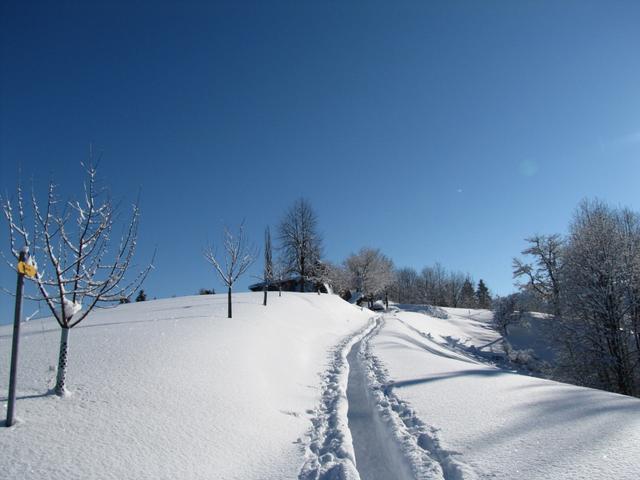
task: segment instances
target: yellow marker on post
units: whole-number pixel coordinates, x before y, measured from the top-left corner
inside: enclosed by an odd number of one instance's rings
[[[35,276],[37,272],[36,267],[25,262],[23,261],[19,261],[17,267],[18,272],[29,277],[35,277]]]

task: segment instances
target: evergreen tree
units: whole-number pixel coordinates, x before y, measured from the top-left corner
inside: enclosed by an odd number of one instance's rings
[[[491,302],[492,300],[490,295],[489,290],[486,285],[482,279],[480,279],[477,288],[476,292],[477,304],[478,308],[487,309],[491,308]]]
[[[461,296],[461,307],[466,308],[476,308],[476,297],[473,285],[470,279],[466,278],[462,287]]]

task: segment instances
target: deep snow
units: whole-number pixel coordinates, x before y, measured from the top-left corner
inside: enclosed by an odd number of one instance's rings
[[[640,468],[640,400],[526,376],[490,365],[492,356],[504,355],[501,338],[489,324],[491,315],[488,311],[412,307],[381,315],[357,308],[332,295],[284,293],[282,298],[272,293],[267,309],[261,305],[262,293],[235,294],[234,319],[226,319],[226,296],[196,296],[132,304],[96,312],[71,332],[68,383],[71,395],[62,399],[47,393],[54,381],[59,329],[53,321],[35,320],[24,324],[19,370],[17,425],[0,429],[0,471],[5,479],[97,479],[241,479],[368,480],[372,478],[460,479],[635,479]],[[11,327],[0,327],[0,388],[6,393]],[[520,338],[526,348],[526,331]]]
[[[308,453],[306,445],[315,410],[321,401],[321,376],[331,362],[333,348],[346,337],[367,326],[370,315],[332,295],[283,293],[283,297],[271,294],[268,307],[262,307],[262,293],[234,294],[234,319],[226,319],[226,295],[196,296],[123,305],[94,313],[70,333],[68,384],[71,396],[61,399],[46,393],[52,387],[60,329],[53,321],[31,321],[23,326],[18,382],[17,425],[0,429],[0,477],[14,479],[164,479],[168,478],[240,479],[296,478]],[[11,327],[0,328],[0,381],[1,415],[5,414]]]
[[[401,311],[385,316],[385,323],[371,343],[372,354],[380,365],[388,394],[399,399],[423,425],[422,431],[427,434],[426,450],[433,444],[433,457],[459,462],[462,467],[451,472],[444,471],[444,478],[551,479],[637,479],[640,466],[640,399],[564,384],[514,373],[488,365],[465,353],[465,349],[451,348],[458,340],[468,346],[496,348],[498,336],[488,324],[490,312],[445,309],[449,314],[449,319],[440,319],[419,313]]]

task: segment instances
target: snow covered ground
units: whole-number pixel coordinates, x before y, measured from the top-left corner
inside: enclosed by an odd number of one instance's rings
[[[462,346],[456,349],[456,339],[468,346],[491,348],[498,336],[486,323],[490,318],[490,312],[447,309],[449,319],[441,319],[414,312],[399,311],[385,316],[383,325],[372,339],[367,354],[386,400],[396,403],[397,417],[405,421],[407,430],[442,467],[442,478],[555,479],[637,479],[640,466],[640,400],[633,398],[516,374],[481,363]]]
[[[61,399],[47,393],[53,384],[59,329],[54,322],[35,320],[24,325],[20,361],[16,426],[0,429],[0,477],[14,479],[295,479],[304,480],[447,479],[635,479],[640,468],[640,400],[531,377],[491,366],[491,357],[503,355],[501,338],[489,324],[490,311],[409,307],[380,315],[355,307],[332,295],[285,293],[281,299],[272,294],[268,308],[261,306],[262,292],[235,295],[234,319],[226,319],[226,296],[196,296],[126,305],[97,312],[71,332],[68,383],[72,395]],[[6,393],[11,327],[0,327],[0,388]]]
[[[261,305],[262,293],[235,294],[234,319],[227,319],[225,295],[187,297],[124,305],[96,312],[71,332],[68,383],[72,396],[62,399],[46,394],[53,384],[59,329],[53,321],[32,321],[23,326],[19,373],[17,412],[19,422],[11,428],[0,428],[0,477],[10,479],[257,479],[296,478],[305,460],[310,456],[306,448],[308,434],[322,397],[322,374],[333,362],[333,349],[346,338],[367,326],[370,314],[331,295],[285,293],[281,299],[272,293],[267,309]],[[11,327],[0,327],[0,413],[5,417]]]

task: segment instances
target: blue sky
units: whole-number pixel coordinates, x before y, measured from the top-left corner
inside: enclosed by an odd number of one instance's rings
[[[101,174],[116,198],[132,202],[141,188],[143,214],[138,259],[142,264],[158,246],[157,267],[145,285],[150,297],[192,294],[202,287],[222,287],[201,255],[207,240],[218,240],[223,224],[237,225],[244,217],[250,235],[259,244],[265,225],[275,226],[287,207],[299,196],[306,196],[317,209],[327,258],[336,262],[365,244],[380,248],[400,266],[422,267],[435,261],[486,280],[491,290],[504,294],[512,289],[511,258],[524,247],[523,238],[533,233],[564,232],[576,205],[583,197],[596,197],[640,210],[640,6],[639,2],[546,1],[427,2],[207,2],[175,5],[159,2],[60,2],[44,4],[7,1],[0,6],[0,190],[14,192],[18,167],[40,192],[52,176],[70,197],[76,193],[90,142],[101,156]],[[7,268],[0,272],[0,285],[13,290],[15,276]],[[0,298],[1,323],[10,315],[12,299]],[[238,286],[243,290],[253,279],[248,276]]]

